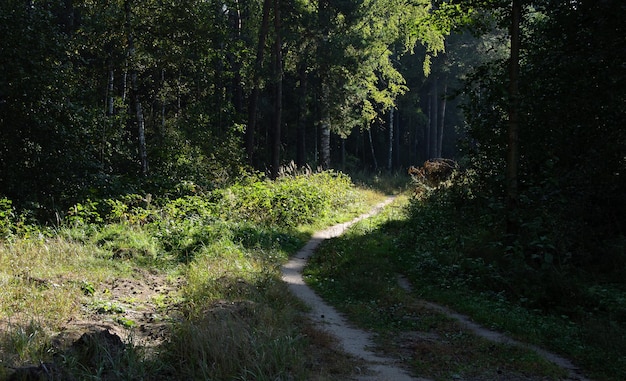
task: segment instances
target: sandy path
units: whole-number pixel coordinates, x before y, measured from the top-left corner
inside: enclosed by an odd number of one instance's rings
[[[357,380],[406,381],[425,380],[418,378],[414,378],[410,376],[402,369],[396,366],[393,359],[379,356],[369,349],[372,345],[372,338],[371,333],[352,327],[346,319],[330,306],[311,289],[306,285],[302,277],[302,272],[308,259],[323,240],[339,236],[352,225],[377,213],[384,207],[393,201],[395,197],[391,197],[377,205],[368,213],[362,215],[349,222],[333,226],[325,230],[315,233],[308,243],[286,264],[282,268],[282,278],[288,285],[291,291],[311,308],[310,318],[338,339],[344,351],[364,360],[368,369],[364,371],[364,375],[357,378]]]

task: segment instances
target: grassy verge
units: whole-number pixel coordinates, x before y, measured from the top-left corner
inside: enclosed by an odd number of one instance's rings
[[[420,300],[428,300],[442,303],[470,316],[487,327],[498,329],[524,341],[546,347],[574,360],[591,377],[598,380],[624,380],[624,329],[614,322],[602,327],[597,319],[609,320],[609,316],[601,317],[597,314],[595,320],[573,320],[565,316],[549,314],[514,303],[504,298],[498,288],[488,289],[493,284],[494,268],[478,259],[464,257],[458,250],[455,258],[436,256],[436,252],[446,252],[442,247],[451,246],[461,238],[448,226],[459,223],[442,209],[423,211],[423,222],[413,209],[409,215],[408,200],[404,198],[378,216],[358,224],[343,236],[323,244],[306,269],[307,282],[360,326],[377,332],[379,348],[400,358],[418,375],[443,380],[458,378],[501,379],[561,379],[565,373],[529,350],[488,342],[464,331],[453,321],[424,307]],[[408,293],[398,285],[398,273],[407,278],[413,286],[413,292]]]
[[[54,231],[34,226],[10,225],[10,219],[3,220],[3,232],[6,237],[0,244],[0,379],[11,377],[46,377],[55,379],[150,380],[226,379],[249,380],[321,380],[341,378],[353,370],[352,360],[337,354],[332,339],[300,318],[304,306],[290,296],[280,278],[280,265],[305,242],[313,231],[339,221],[345,221],[366,210],[383,196],[372,191],[358,190],[346,176],[325,173],[293,174],[275,182],[252,178],[226,189],[203,193],[194,190],[168,198],[145,195],[130,195],[124,199],[88,201],[72,209],[62,226]]]

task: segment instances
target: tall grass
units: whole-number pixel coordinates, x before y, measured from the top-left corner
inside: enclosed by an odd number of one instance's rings
[[[275,182],[253,176],[227,188],[201,192],[195,187],[185,186],[188,191],[169,198],[156,195],[130,195],[114,200],[88,200],[71,208],[62,224],[54,231],[34,225],[24,227],[8,203],[2,203],[2,231],[5,238],[0,245],[0,376],[11,374],[11,369],[28,364],[44,364],[66,378],[118,380],[125,379],[238,379],[242,380],[323,379],[323,375],[312,376],[310,345],[300,317],[303,306],[290,296],[280,278],[280,264],[304,244],[313,228],[349,218],[365,210],[377,197],[368,192],[365,200],[347,176],[332,172],[289,172]],[[57,335],[69,322],[97,318],[99,313],[94,308],[103,311],[102,319],[129,333],[122,347],[106,345],[98,335],[81,350],[57,346]],[[128,303],[158,304],[162,322],[168,322],[167,339],[156,348],[143,348],[144,344],[133,340],[138,325],[123,316]],[[143,301],[133,294],[116,301],[107,287],[116,282],[143,282],[142,274],[150,274],[165,283],[179,285],[174,294],[159,295]],[[94,354],[88,358],[81,355],[84,350]]]

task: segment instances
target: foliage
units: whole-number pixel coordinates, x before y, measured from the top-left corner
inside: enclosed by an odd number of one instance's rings
[[[93,378],[120,379],[123,375],[149,379],[194,378],[241,378],[270,379],[283,378],[308,379],[320,369],[310,369],[311,356],[308,338],[302,332],[305,328],[300,316],[302,306],[287,293],[279,277],[279,266],[306,241],[309,235],[300,223],[324,216],[326,223],[362,211],[363,205],[355,201],[357,191],[347,176],[332,172],[286,172],[280,180],[270,182],[254,174],[230,188],[205,192],[188,182],[168,197],[132,194],[118,198],[89,200],[70,209],[65,219],[50,238],[13,231],[11,239],[0,243],[0,320],[16,323],[0,335],[0,375],[11,375],[9,369],[40,362],[64,378]],[[158,295],[142,302],[159,308],[153,317],[169,339],[152,352],[130,336],[127,343],[110,334],[82,339],[69,348],[59,347],[57,333],[73,322],[86,318],[107,320],[118,328],[134,332],[147,322],[137,289],[150,285]],[[268,206],[275,210],[271,219],[250,213],[265,197],[285,203]],[[126,284],[135,285],[122,299],[115,297],[114,288]],[[24,317],[37,323],[30,326],[25,324]],[[243,214],[252,216],[249,222],[240,218]],[[277,215],[284,215],[287,222],[277,219]],[[155,283],[141,284],[155,277]],[[285,213],[294,213],[293,220]]]
[[[554,2],[543,2],[534,9],[526,9],[525,14],[520,96],[521,118],[520,138],[521,155],[519,181],[520,185],[519,210],[506,218],[516,220],[521,230],[515,237],[499,237],[500,244],[524,266],[532,268],[557,268],[568,273],[573,268],[597,271],[612,278],[610,267],[624,263],[623,254],[606,248],[621,240],[622,233],[624,182],[620,174],[624,168],[622,151],[625,144],[623,129],[613,128],[623,112],[622,106],[624,84],[618,68],[611,64],[616,31],[620,30],[622,24],[618,17],[613,17],[622,6],[613,1],[602,3],[582,1],[578,6],[569,6]],[[466,90],[469,97],[465,108],[467,117],[467,139],[464,145],[466,167],[475,172],[472,192],[493,205],[502,203],[504,188],[505,127],[508,98],[506,91],[506,61],[495,60],[478,68],[468,79]],[[585,74],[588,69],[603,75],[589,76]],[[596,40],[589,36],[597,34],[606,37]],[[583,99],[575,94],[587,93],[588,98]],[[503,6],[499,4],[483,5],[488,8]],[[613,144],[605,145],[608,138]]]
[[[622,279],[615,274],[577,266],[569,251],[575,238],[568,235],[563,224],[554,220],[555,210],[546,207],[540,210],[522,209],[518,217],[522,223],[516,240],[508,240],[505,231],[506,208],[498,198],[483,191],[481,180],[470,172],[456,179],[456,183],[451,188],[441,188],[421,198],[414,198],[409,208],[409,217],[400,235],[398,261],[424,296],[449,304],[499,328],[519,335],[523,338],[565,353],[599,374],[623,374],[624,365],[617,354],[624,346],[622,335],[626,310],[623,301],[625,289]],[[601,344],[590,337],[599,324],[604,326]],[[605,370],[606,361],[600,359],[611,358],[614,368]]]
[[[258,110],[259,126],[254,137],[258,157],[244,157],[242,137],[247,127],[244,115],[253,95],[252,87],[258,87],[261,105],[276,103],[270,89],[276,81],[269,69],[271,57],[255,62],[258,43],[264,38],[269,45],[280,36],[284,47],[282,79],[297,89],[302,71],[316,91],[302,92],[304,100],[285,94],[283,118],[285,126],[301,124],[305,134],[297,136],[291,127],[282,133],[293,140],[313,140],[316,110],[328,110],[333,131],[346,138],[353,129],[365,127],[393,106],[396,97],[408,89],[394,62],[394,44],[402,44],[407,50],[424,43],[430,55],[443,50],[443,38],[450,28],[430,18],[430,1],[407,3],[394,1],[349,3],[332,1],[320,7],[309,1],[287,1],[281,6],[281,20],[272,20],[273,14],[263,15],[260,4],[193,0],[158,2],[150,0],[97,2],[30,1],[7,0],[0,5],[0,33],[3,37],[0,87],[0,178],[3,195],[12,200],[18,210],[30,209],[38,219],[56,223],[56,214],[75,206],[86,206],[93,200],[143,192],[160,193],[184,181],[191,181],[208,190],[229,185],[253,163],[257,168],[265,168],[269,154],[263,149],[273,137],[263,133],[277,116],[265,106]],[[140,124],[145,132],[149,171],[145,177],[139,164],[144,144],[140,142]],[[329,91],[324,99],[306,94],[317,92],[322,77]],[[266,22],[282,26],[262,38],[263,16]],[[317,155],[309,143],[302,157]]]
[[[14,213],[11,200],[4,198],[0,198],[0,238],[5,239],[11,234],[11,229],[12,221],[14,218]]]
[[[297,225],[312,223],[340,205],[347,205],[354,200],[355,196],[351,189],[351,181],[346,175],[330,172],[322,172],[310,174],[298,174],[281,178],[274,182],[266,181],[258,181],[248,185],[240,184],[234,185],[223,192],[223,208],[232,210],[231,219],[285,227],[293,227]]]
[[[403,355],[414,371],[421,376],[438,379],[465,377],[492,378],[488,373],[496,367],[505,375],[519,371],[529,374],[542,374],[548,379],[561,377],[562,371],[536,355],[514,346],[502,345],[495,350],[494,343],[484,342],[459,328],[455,321],[435,311],[424,307],[424,301],[417,298],[424,296],[429,299],[435,294],[425,290],[467,290],[467,285],[451,283],[458,279],[451,274],[462,272],[455,268],[456,264],[436,264],[429,254],[418,256],[419,251],[405,241],[409,231],[424,231],[424,236],[433,231],[432,218],[415,227],[416,218],[408,219],[406,196],[400,196],[400,200],[379,215],[356,225],[340,237],[323,244],[309,262],[305,270],[306,280],[319,293],[348,316],[351,321],[377,334],[376,345],[386,353]],[[474,281],[481,283],[480,274],[488,274],[490,270],[477,260],[473,267],[478,270]],[[409,279],[414,293],[409,292],[399,287],[398,274]],[[425,246],[441,237],[420,238]],[[411,346],[412,351],[402,351],[407,346]],[[403,342],[402,337],[413,338]]]

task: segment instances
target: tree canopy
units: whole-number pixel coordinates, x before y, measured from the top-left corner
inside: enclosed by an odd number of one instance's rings
[[[381,168],[378,163],[387,162],[388,169],[403,169],[434,157],[453,157],[476,171],[482,187],[495,195],[505,190],[506,125],[510,118],[510,1],[283,0],[279,1],[176,1],[122,0],[103,2],[83,0],[8,0],[0,3],[0,172],[1,194],[22,206],[41,210],[49,215],[81,199],[170,188],[188,180],[212,189],[252,169],[276,175],[279,166],[288,163],[352,170]],[[624,6],[615,0],[589,1],[517,1],[520,7],[519,82],[517,100],[519,155],[519,195],[521,204],[560,199],[570,214],[587,213],[599,219],[605,209],[617,234],[621,227],[624,162],[624,42],[622,38]]]

